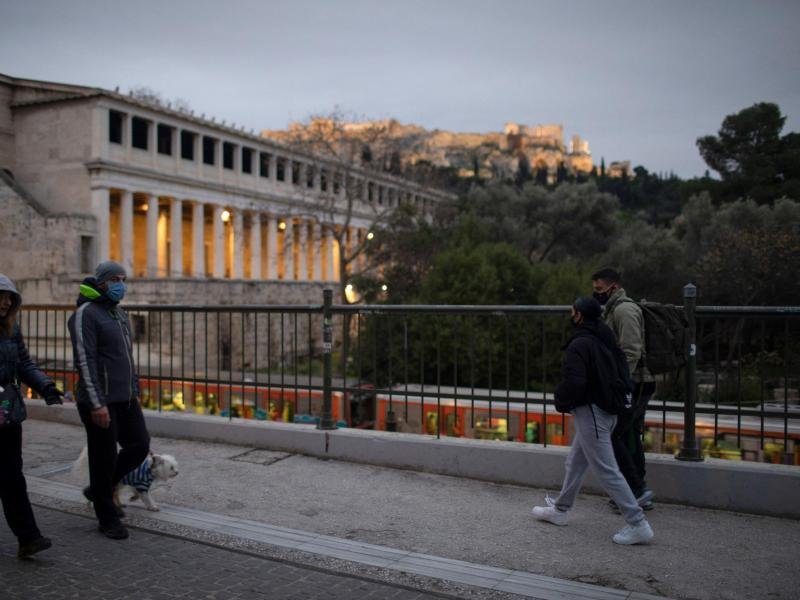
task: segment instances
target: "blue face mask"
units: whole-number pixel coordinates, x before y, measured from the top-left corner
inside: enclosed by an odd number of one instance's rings
[[[125,283],[120,281],[121,282],[110,282],[107,287],[106,294],[111,300],[118,303],[122,300],[124,296],[127,289]]]

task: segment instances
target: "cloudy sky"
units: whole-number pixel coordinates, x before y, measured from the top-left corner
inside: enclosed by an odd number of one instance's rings
[[[791,0],[195,0],[0,0],[0,73],[18,77],[75,83],[124,91],[146,85],[169,99],[184,98],[197,112],[255,129],[284,128],[289,121],[331,111],[336,106],[363,117],[396,119],[430,128],[477,132],[500,131],[506,121],[528,124],[561,123],[567,137],[577,133],[589,141],[595,162],[628,159],[655,172],[674,172],[683,177],[703,174],[705,167],[693,143],[698,136],[717,132],[723,117],[760,101],[777,102],[787,117],[786,131],[800,131],[800,0]]]

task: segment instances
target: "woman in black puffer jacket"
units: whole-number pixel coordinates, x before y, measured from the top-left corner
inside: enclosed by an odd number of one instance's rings
[[[27,493],[26,483],[22,470],[22,428],[20,423],[6,423],[0,425],[0,495],[6,520],[19,542],[18,557],[23,558],[50,547],[51,541],[40,534]],[[38,368],[29,355],[20,330],[15,318],[21,304],[21,296],[10,279],[0,273],[0,386],[7,388],[22,382],[43,396],[48,404],[61,404],[61,394],[51,379]]]

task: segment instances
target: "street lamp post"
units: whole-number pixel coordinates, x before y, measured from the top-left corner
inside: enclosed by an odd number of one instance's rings
[[[685,376],[686,392],[684,407],[684,434],[681,448],[676,458],[685,461],[702,461],[703,457],[699,449],[695,433],[696,377],[696,356],[697,352],[696,339],[696,325],[695,312],[697,296],[697,287],[690,283],[683,287],[684,311],[687,321],[686,360],[686,372]]]

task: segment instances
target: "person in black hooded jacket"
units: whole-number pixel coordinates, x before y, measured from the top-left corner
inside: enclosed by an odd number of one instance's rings
[[[99,264],[94,278],[87,278],[82,282],[75,312],[68,321],[76,366],[79,376],[76,399],[79,413],[87,434],[90,486],[84,489],[84,496],[93,503],[101,532],[111,539],[125,539],[129,533],[119,520],[125,514],[113,501],[113,490],[123,476],[140,465],[148,455],[150,439],[139,402],[139,386],[134,364],[131,329],[127,314],[118,305],[126,291],[126,272],[122,266],[111,260]]]
[[[571,448],[566,460],[566,472],[561,491],[555,500],[547,499],[547,506],[535,506],[532,512],[537,519],[560,525],[566,525],[569,511],[573,506],[587,470],[591,469],[602,486],[620,508],[627,525],[611,538],[615,543],[628,545],[648,542],[653,536],[653,532],[617,465],[610,437],[617,420],[617,415],[606,412],[597,405],[603,392],[602,386],[609,375],[600,369],[595,358],[600,352],[592,346],[601,344],[610,349],[616,346],[615,334],[600,319],[602,311],[600,304],[593,298],[579,298],[572,307],[571,316],[574,332],[566,346],[560,381],[555,392],[555,400],[558,411],[572,413],[575,432]]]
[[[22,424],[17,422],[0,423],[0,497],[7,523],[19,542],[18,557],[24,558],[51,547],[51,540],[41,534],[36,522],[27,492],[26,480],[23,474],[22,445]],[[62,404],[62,393],[50,378],[38,368],[29,355],[19,326],[16,322],[16,315],[21,305],[22,299],[14,284],[7,276],[0,274],[0,387],[11,390],[21,381],[42,395],[48,405]]]

